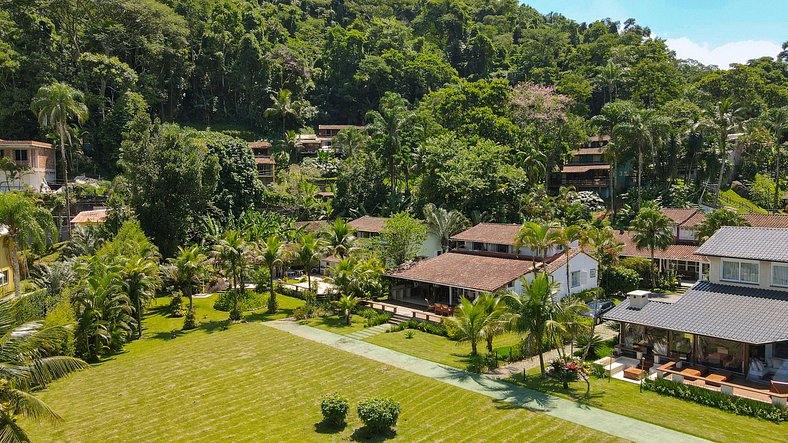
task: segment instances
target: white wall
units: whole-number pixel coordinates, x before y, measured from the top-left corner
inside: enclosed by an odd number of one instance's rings
[[[568,286],[566,273],[567,269],[565,264],[551,274],[555,282],[559,283],[560,285],[556,298],[558,300],[570,294],[578,293],[587,290],[597,288],[597,281],[598,263],[591,257],[584,253],[580,253],[570,259],[570,264],[569,269],[571,273],[578,271],[582,272],[581,282],[580,286],[574,287],[567,291]]]
[[[419,256],[426,257],[430,258],[435,257],[440,254],[442,250],[440,238],[436,235],[430,232],[428,232],[425,240],[418,254]]]
[[[679,240],[688,241],[697,241],[698,239],[697,233],[694,229],[685,227],[679,227],[678,238]]]
[[[765,289],[784,291],[788,291],[788,288],[776,286],[772,286],[771,282],[772,276],[772,262],[766,261],[758,261],[759,265],[759,284],[750,284],[742,282],[736,282],[724,280],[721,280],[721,269],[722,259],[718,257],[708,257],[710,263],[709,278],[709,282],[727,285],[750,287],[758,287]],[[737,259],[731,258],[732,261],[740,261]],[[752,260],[742,260],[745,261],[754,261]]]

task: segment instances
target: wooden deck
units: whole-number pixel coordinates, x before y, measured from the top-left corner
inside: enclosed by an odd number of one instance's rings
[[[363,301],[364,305],[375,309],[422,321],[427,321],[435,323],[440,323],[446,317],[410,306],[384,302],[372,301]]]

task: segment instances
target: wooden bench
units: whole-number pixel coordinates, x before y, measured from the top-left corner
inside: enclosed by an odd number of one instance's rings
[[[682,370],[681,369],[680,374],[683,376],[688,380],[693,381],[697,379],[698,377],[702,377],[703,376],[703,372],[699,369],[693,368],[686,368]]]
[[[708,385],[720,387],[722,382],[726,382],[731,379],[731,375],[723,373],[712,373],[705,377],[705,381]]]
[[[645,372],[644,370],[634,367],[631,367],[624,370],[624,377],[628,379],[635,380],[641,380],[642,376]]]

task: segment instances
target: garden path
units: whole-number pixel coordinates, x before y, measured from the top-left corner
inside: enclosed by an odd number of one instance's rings
[[[286,320],[278,320],[260,323],[266,327],[271,327],[344,351],[377,361],[471,391],[485,395],[496,400],[512,403],[533,411],[540,412],[619,437],[638,442],[668,441],[672,443],[695,442],[705,442],[706,440],[666,428],[543,393],[497,380],[489,376],[473,374],[459,369],[439,364],[365,342]]]

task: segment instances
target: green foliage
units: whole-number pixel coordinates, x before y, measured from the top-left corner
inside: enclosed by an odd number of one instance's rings
[[[637,286],[642,287],[648,281],[652,267],[650,260],[642,257],[628,257],[620,260],[617,267],[628,269],[636,272],[638,276]]]
[[[320,402],[320,407],[324,422],[334,426],[340,426],[344,424],[350,407],[348,400],[337,393],[333,393],[322,396]]]
[[[366,308],[357,312],[357,315],[360,315],[366,319],[365,326],[368,327],[372,327],[387,323],[391,318],[393,314],[388,312],[380,312],[370,308]]]
[[[660,378],[652,380],[648,379],[643,380],[643,388],[661,394],[675,397],[724,410],[735,414],[756,417],[778,423],[788,421],[788,409],[741,397],[727,395],[700,387],[677,383]]]
[[[386,263],[389,267],[394,267],[402,264],[415,258],[419,252],[423,243],[426,239],[427,229],[423,222],[417,219],[405,212],[401,212],[393,215],[385,222],[383,231],[379,237],[383,252],[383,256]]]
[[[268,297],[264,294],[248,290],[244,291],[237,291],[238,307],[243,312],[262,308],[267,306]],[[225,312],[229,312],[233,309],[233,305],[235,301],[235,294],[230,290],[218,294],[213,305],[214,309]]]
[[[699,224],[696,229],[697,235],[701,241],[705,241],[718,230],[723,226],[749,226],[749,224],[739,213],[723,208],[722,208],[705,215],[704,219]]]
[[[773,206],[773,196],[775,192],[775,183],[770,177],[764,174],[756,174],[749,191],[749,199],[757,205],[763,208],[769,208]]]
[[[605,268],[601,277],[601,284],[607,294],[625,294],[638,288],[641,281],[641,275],[634,269],[622,265]]]
[[[437,324],[426,321],[421,321],[413,319],[400,323],[392,327],[388,332],[396,332],[411,329],[417,330],[435,335],[443,336],[447,336],[447,328],[442,324]]]
[[[360,419],[370,431],[377,433],[386,431],[395,426],[398,420],[400,412],[400,404],[393,400],[388,398],[368,398],[360,401],[357,407],[357,412]]]

